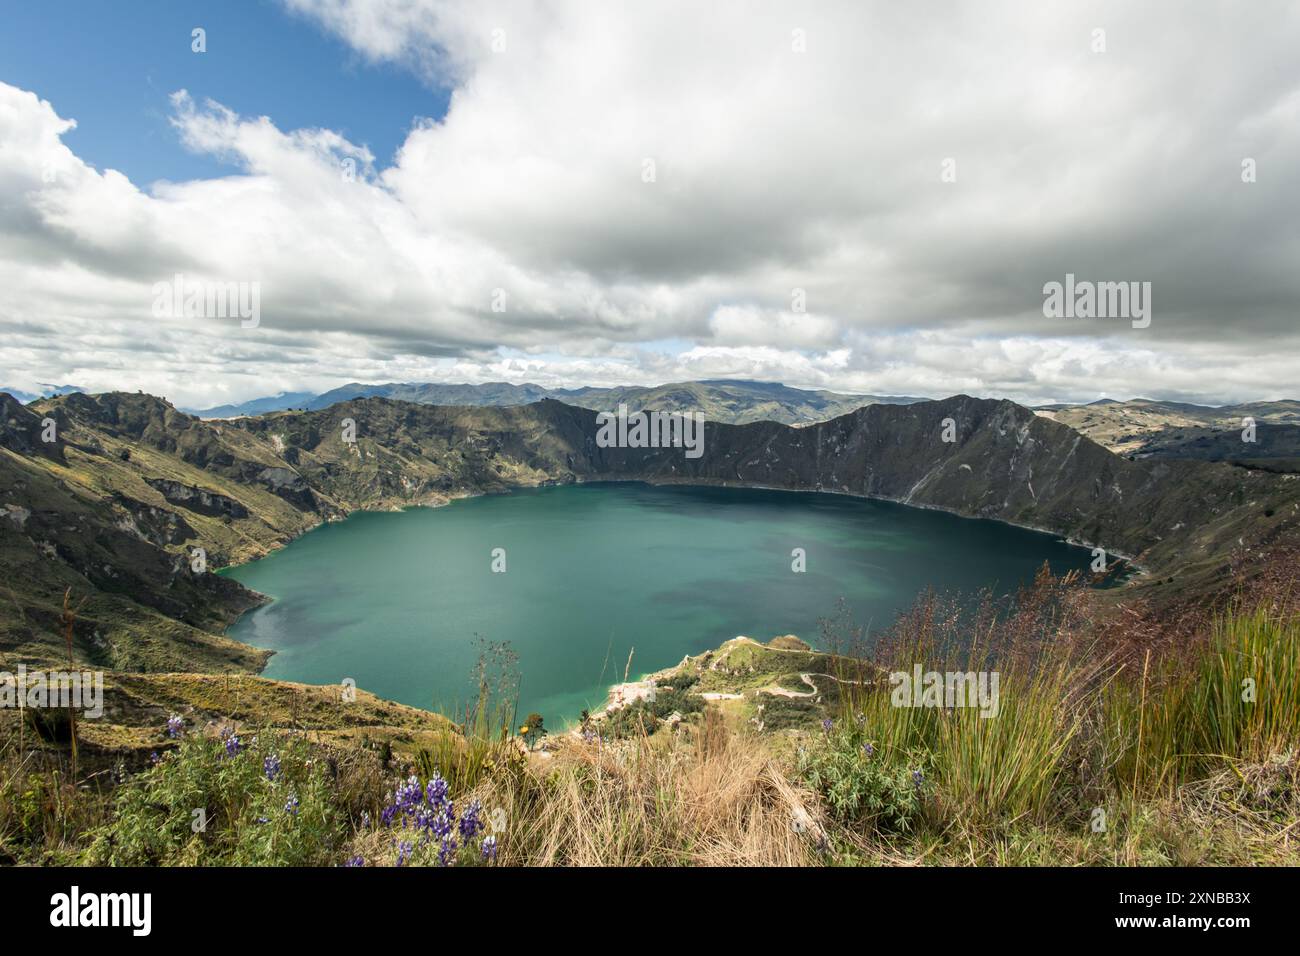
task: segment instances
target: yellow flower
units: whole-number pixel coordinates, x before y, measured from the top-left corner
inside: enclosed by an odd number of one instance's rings
[[[520,727],[519,733],[522,735],[529,733],[530,728],[527,724]]]

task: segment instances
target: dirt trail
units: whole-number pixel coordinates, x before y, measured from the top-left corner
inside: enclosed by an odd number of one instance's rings
[[[830,674],[813,672],[801,672],[799,676],[802,682],[812,689],[806,692],[792,690],[775,685],[769,685],[759,689],[759,692],[790,698],[807,698],[819,694],[820,690],[812,679],[814,677],[823,677],[841,684],[862,685],[868,681],[842,679]]]

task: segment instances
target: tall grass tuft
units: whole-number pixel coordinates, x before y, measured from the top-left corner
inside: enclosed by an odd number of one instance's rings
[[[1110,730],[1118,750],[1114,765],[1117,784],[1130,790],[1167,789],[1240,763],[1258,763],[1300,744],[1300,619],[1280,615],[1265,606],[1230,611],[1212,621],[1208,639],[1189,649],[1185,659],[1170,656],[1146,676],[1135,674],[1114,688],[1105,701]]]
[[[1088,722],[1095,694],[1106,682],[1107,661],[1092,653],[1092,644],[1083,638],[1090,622],[1072,577],[1056,581],[1045,572],[1008,607],[998,607],[988,595],[970,604],[926,594],[868,652],[877,668],[876,679],[852,684],[841,700],[840,721],[857,723],[864,742],[888,760],[902,754],[924,754],[935,775],[934,822],[1046,821],[1060,812],[1063,787]],[[985,716],[975,707],[897,706],[889,674],[901,672],[911,676],[916,665],[924,672],[998,676],[996,715]]]
[[[466,707],[457,731],[443,732],[416,754],[415,765],[421,777],[427,780],[436,773],[445,778],[453,795],[472,791],[487,774],[498,771],[517,771],[524,757],[512,735],[517,709],[518,686],[517,657],[507,644],[487,642],[480,639],[480,648],[475,671],[477,693],[473,702]]]

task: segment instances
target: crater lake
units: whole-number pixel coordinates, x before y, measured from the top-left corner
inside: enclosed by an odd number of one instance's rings
[[[874,632],[887,626],[925,590],[1012,593],[1047,561],[1055,573],[1087,569],[1092,553],[1050,534],[886,502],[831,494],[629,483],[594,483],[532,489],[456,500],[443,507],[360,513],[313,530],[265,558],[221,572],[275,600],[242,616],[227,632],[235,639],[274,651],[263,676],[316,684],[337,684],[349,677],[363,690],[415,706],[459,713],[475,694],[474,669],[482,640],[508,643],[519,658],[521,715],[536,710],[553,728],[575,720],[581,709],[602,707],[609,684],[620,681],[633,648],[631,677],[666,667],[742,634],[761,641],[789,633],[817,646],[820,619],[832,617],[842,597],[856,622]],[[796,547],[805,551],[806,572],[792,571]],[[493,572],[493,549],[503,549],[505,572]]]

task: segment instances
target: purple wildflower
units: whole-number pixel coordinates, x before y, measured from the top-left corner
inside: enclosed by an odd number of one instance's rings
[[[863,751],[865,756],[869,757],[873,755],[875,751],[874,746],[869,742],[863,743]]]
[[[482,808],[480,801],[476,800],[471,801],[466,809],[459,823],[459,830],[462,836],[467,842],[476,836],[484,826],[479,818]]]
[[[821,724],[823,731],[829,733],[833,726],[833,720],[829,717],[822,720]]]
[[[264,773],[268,781],[274,782],[279,774],[281,769],[280,759],[277,754],[272,753],[266,756],[264,760]]]
[[[232,758],[238,754],[242,747],[242,745],[232,726],[225,726],[221,732],[221,737],[224,742],[225,750],[225,757]]]
[[[482,840],[481,851],[483,860],[487,861],[494,860],[497,854],[497,838],[493,835],[489,835]]]
[[[398,854],[396,862],[397,867],[403,866],[409,860],[414,848],[411,842],[407,841],[402,841],[398,846]]]
[[[444,867],[454,862],[454,857],[458,847],[454,836],[448,835],[442,839],[439,849],[439,865]]]
[[[447,781],[435,770],[426,789],[426,798],[429,805],[435,808],[445,803],[448,791]]]
[[[428,818],[426,827],[436,838],[445,839],[451,835],[454,828],[454,814],[447,812],[441,812]]]
[[[168,718],[166,726],[166,732],[168,737],[174,739],[183,735],[184,731],[184,720],[178,715],[173,714]]]
[[[924,774],[919,770],[913,770],[912,775],[914,783],[917,787],[921,786],[924,780]]]
[[[415,775],[411,775],[408,779],[399,785],[393,799],[393,806],[397,812],[407,815],[413,815],[423,799],[423,792],[418,779]]]
[[[299,799],[296,793],[291,793],[284,807],[285,812],[295,816],[297,815],[299,807]]]
[[[365,864],[364,858],[359,855],[355,855],[348,858],[344,865],[346,867],[363,867]]]

